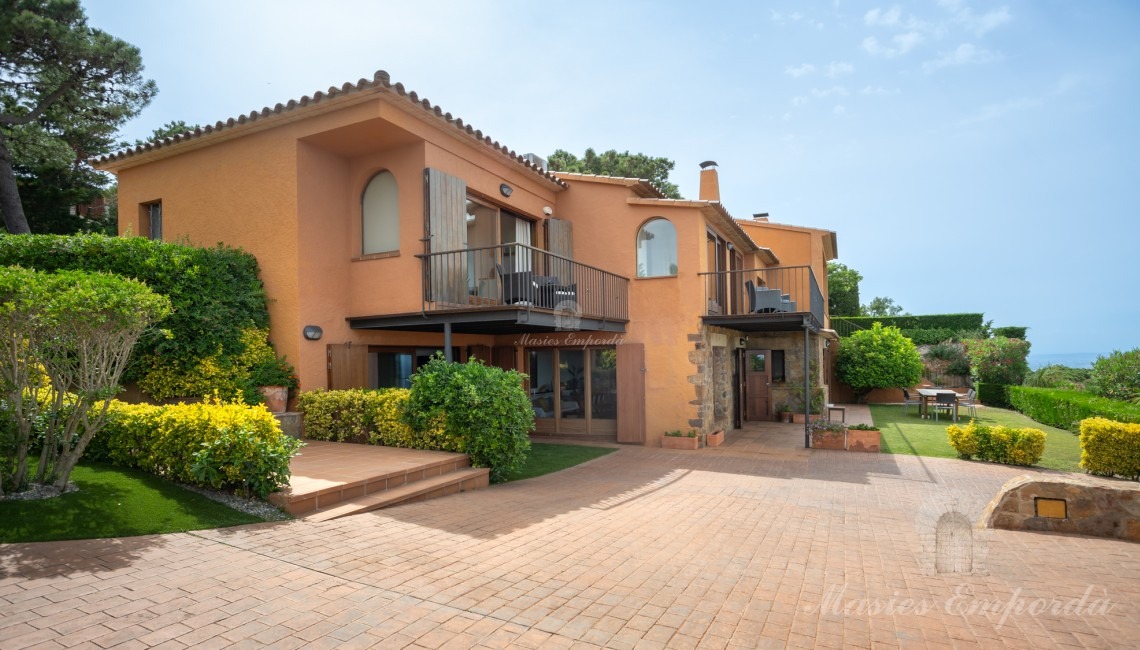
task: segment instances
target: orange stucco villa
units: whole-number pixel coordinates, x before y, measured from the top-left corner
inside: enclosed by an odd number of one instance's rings
[[[771,223],[763,216],[738,221],[720,203],[716,163],[702,163],[699,200],[670,200],[645,180],[549,172],[540,158],[515,153],[380,72],[371,78],[102,158],[95,165],[119,177],[119,234],[241,247],[258,257],[270,302],[271,339],[298,371],[302,389],[405,386],[416,367],[438,350],[525,372],[539,433],[574,434],[658,447],[665,430],[727,430],[752,420],[771,420],[782,403],[802,404],[806,366],[811,368],[813,390],[826,394],[832,332],[828,328],[826,262],[836,257],[836,235],[832,231]]]

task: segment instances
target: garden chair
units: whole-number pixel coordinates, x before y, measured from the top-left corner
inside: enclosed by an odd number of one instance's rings
[[[919,407],[921,413],[922,400],[913,399],[907,389],[903,388],[902,391],[904,397],[903,408],[903,414],[906,415],[908,407],[912,405]]]
[[[945,410],[954,416],[954,421],[957,422],[957,406],[958,394],[947,392],[945,393],[938,393],[935,397],[935,401],[930,405],[934,410],[935,421],[938,420],[939,411]]]
[[[976,417],[976,391],[970,388],[965,396],[959,396],[958,403],[960,407],[964,406],[971,417]]]

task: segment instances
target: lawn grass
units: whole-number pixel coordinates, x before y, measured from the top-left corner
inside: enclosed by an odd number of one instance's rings
[[[562,470],[605,455],[617,451],[617,448],[543,443],[532,443],[531,449],[523,466],[506,477],[507,482],[527,479]]]
[[[905,416],[900,405],[870,405],[873,421],[881,430],[881,451],[885,453],[956,458],[958,454],[949,443],[946,429],[952,422],[948,417],[939,421],[920,419],[915,408],[911,408]],[[1046,468],[1079,473],[1080,449],[1079,437],[1068,431],[1041,424],[1015,411],[990,407],[978,407],[976,420],[979,424],[1000,425],[1019,428],[1028,427],[1039,429],[1046,434],[1045,450],[1038,466]],[[966,424],[970,418],[960,416],[959,424]]]
[[[85,461],[74,469],[71,478],[80,490],[51,499],[28,501],[0,501],[0,543],[103,538],[132,536],[224,527],[263,521],[257,517],[240,512],[151,475],[131,469]]]

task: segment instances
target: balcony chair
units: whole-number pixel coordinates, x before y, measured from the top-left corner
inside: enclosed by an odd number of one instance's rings
[[[912,405],[919,407],[921,415],[922,400],[916,400],[912,398],[908,390],[904,388],[902,391],[904,397],[903,408],[903,414],[906,415],[908,407]]]
[[[957,422],[957,408],[956,408],[958,397],[957,393],[938,393],[935,397],[935,401],[931,406],[934,410],[935,419],[937,422],[940,411],[945,410],[954,416],[954,421]]]

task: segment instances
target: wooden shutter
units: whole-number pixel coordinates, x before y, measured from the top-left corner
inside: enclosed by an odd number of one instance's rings
[[[335,390],[368,388],[367,372],[368,368],[368,349],[366,345],[354,345],[351,343],[327,345],[327,356],[328,390]]]
[[[617,381],[618,391],[617,414],[617,443],[644,444],[646,435],[645,373],[645,358],[644,343],[629,343],[617,345]]]
[[[491,365],[492,359],[491,347],[484,345],[473,345],[468,347],[468,359],[477,359]]]
[[[434,169],[428,168],[424,170],[425,182],[425,234],[429,240],[429,253],[455,252],[451,254],[433,256],[429,265],[430,283],[430,301],[466,304],[468,293],[467,281],[468,265],[466,249],[467,245],[466,202],[466,185],[463,180]]]
[[[573,230],[571,222],[555,218],[548,218],[546,222],[547,248],[548,252],[573,260]],[[559,277],[559,284],[567,285],[574,282],[571,265],[560,260],[552,259],[549,274]]]
[[[492,351],[492,365],[505,370],[513,370],[517,369],[516,350],[515,346],[495,346]]]

